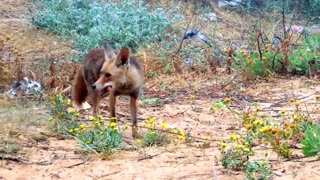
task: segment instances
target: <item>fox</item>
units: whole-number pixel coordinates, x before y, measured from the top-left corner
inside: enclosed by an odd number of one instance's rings
[[[116,110],[115,108],[117,96],[121,95],[130,96],[130,110],[132,125],[132,134],[133,138],[137,138],[138,134],[137,119],[137,101],[144,82],[144,74],[142,66],[135,58],[131,56],[130,49],[127,47],[123,47],[119,50],[112,49],[109,45],[105,45],[104,48],[95,48],[88,51],[81,65],[78,69],[76,73],[72,87],[72,98],[76,106],[81,106],[85,101],[87,97],[90,97],[92,102],[92,113],[96,118],[99,113],[100,115],[99,104],[104,97],[109,96],[109,108],[111,119],[116,117]]]

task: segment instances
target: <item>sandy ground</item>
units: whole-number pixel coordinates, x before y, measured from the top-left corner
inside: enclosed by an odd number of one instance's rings
[[[89,154],[81,153],[81,149],[77,146],[77,142],[72,138],[52,133],[48,129],[46,121],[48,117],[46,110],[41,107],[30,107],[17,110],[17,114],[22,114],[31,122],[22,127],[18,124],[7,122],[11,119],[15,119],[15,113],[8,112],[6,107],[1,108],[0,120],[13,130],[9,132],[14,133],[14,140],[20,149],[17,153],[7,153],[0,150],[0,179],[10,180],[15,179],[19,180],[30,179],[220,179],[243,179],[244,173],[223,169],[220,160],[220,152],[217,140],[228,137],[230,133],[240,133],[240,129],[232,130],[232,126],[239,127],[238,120],[227,110],[223,109],[213,112],[209,111],[213,103],[226,97],[230,97],[234,100],[232,104],[237,110],[248,107],[248,103],[255,99],[259,100],[262,111],[271,115],[277,113],[279,109],[293,110],[288,106],[288,100],[293,97],[300,98],[302,103],[311,108],[315,101],[315,96],[320,94],[319,80],[310,80],[306,78],[282,78],[265,81],[261,81],[239,91],[232,91],[232,85],[221,90],[214,80],[204,76],[197,78],[187,77],[173,80],[169,77],[164,76],[148,81],[145,88],[146,98],[157,97],[161,98],[160,102],[154,105],[147,105],[139,107],[139,118],[144,119],[150,117],[156,117],[160,122],[165,121],[172,126],[182,128],[190,132],[192,136],[202,138],[208,136],[212,141],[209,148],[200,148],[199,145],[204,141],[196,138],[189,144],[170,145],[159,147],[152,147],[135,150],[130,150],[134,143],[129,132],[125,132],[125,139],[124,148],[114,153],[109,159],[103,160],[93,153]],[[27,0],[1,0],[0,5],[0,35],[5,36],[9,34],[15,37],[11,42],[18,48],[25,52],[29,57],[40,56],[41,51],[36,42],[43,42],[50,46],[65,47],[67,43],[60,42],[54,37],[36,30],[25,20],[19,16],[26,10]],[[270,160],[273,172],[273,179],[320,179],[320,162],[314,158],[278,159],[270,149],[263,147],[256,147],[256,153],[253,159],[261,159],[267,150],[270,154]],[[194,83],[198,85],[193,92],[187,88],[181,88],[175,93],[155,88],[162,81],[172,81],[169,86],[182,86],[183,82],[188,85]],[[129,112],[126,99],[121,99],[118,104],[121,125],[128,123]],[[44,141],[37,142],[29,138],[35,134],[40,134],[46,137]],[[196,94],[196,101],[191,104],[189,99],[190,94]],[[294,149],[294,155],[301,155],[301,149]],[[1,136],[0,141],[8,141],[6,134]],[[103,114],[107,117],[109,113],[105,110]],[[33,43],[31,47],[23,44]],[[102,105],[106,109],[106,102]],[[318,115],[314,114],[317,119]]]

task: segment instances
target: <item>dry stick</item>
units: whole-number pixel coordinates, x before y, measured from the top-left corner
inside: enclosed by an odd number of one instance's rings
[[[260,31],[257,37],[257,43],[259,55],[260,61],[262,61],[262,54],[260,44],[260,36],[262,39],[262,35],[261,30],[258,31]]]
[[[265,109],[269,109],[273,107],[277,107],[277,104],[278,105],[284,102],[287,102],[284,100],[280,100],[282,101],[279,101],[275,103],[272,104],[269,108],[265,108]],[[313,93],[299,98],[296,99],[299,100],[307,98],[315,94],[320,93],[320,91],[317,91]],[[279,107],[281,106],[278,106],[278,108]]]
[[[69,86],[60,92],[60,94],[63,94],[70,91],[71,89],[71,85]]]
[[[189,28],[189,27],[193,21],[194,16],[194,12],[193,14],[190,21],[189,22],[187,26],[186,30],[184,34],[177,50],[173,56],[171,60],[172,66],[175,72],[174,63],[173,62],[175,57],[180,51],[183,43],[185,39],[184,37],[185,37]]]
[[[282,25],[283,27],[284,39],[288,38],[287,37],[286,38],[287,34],[285,27],[285,15],[284,10],[284,6],[283,4],[282,15]],[[275,58],[279,52],[280,50],[279,46],[278,48],[277,46],[277,50],[273,57],[272,62],[272,69],[274,68],[275,62]],[[290,24],[294,21],[292,20]],[[291,25],[290,26],[291,28]]]
[[[145,157],[140,158],[136,161],[142,161],[148,159],[152,159],[152,158],[160,155],[164,153],[165,152],[161,152],[159,153],[154,155],[150,155]]]
[[[297,38],[295,43],[297,43],[297,42],[300,38],[304,30],[302,30],[299,34],[298,38]],[[308,19],[304,27],[308,27],[307,26],[309,23],[311,19],[312,18],[308,18]]]
[[[282,9],[282,10],[281,14],[282,12],[282,23],[283,27],[284,39],[288,38],[287,37],[287,33],[285,27],[285,12],[284,3]]]
[[[65,167],[66,168],[70,168],[81,165],[87,162],[88,161],[83,161],[79,163],[78,163]]]
[[[237,78],[239,78],[237,77],[241,74],[237,73],[229,82],[224,85],[219,89],[217,90],[220,91],[224,89],[224,88],[230,84]]]

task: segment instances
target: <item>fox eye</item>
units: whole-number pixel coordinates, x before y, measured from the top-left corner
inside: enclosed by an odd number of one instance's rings
[[[106,77],[111,77],[111,74],[110,73],[106,73],[105,76]]]

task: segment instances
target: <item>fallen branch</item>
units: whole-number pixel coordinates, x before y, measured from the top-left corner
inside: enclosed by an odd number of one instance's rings
[[[152,159],[152,158],[160,155],[164,153],[165,152],[163,152],[153,155],[151,155],[144,157],[138,159],[137,161],[142,161],[148,159]]]

